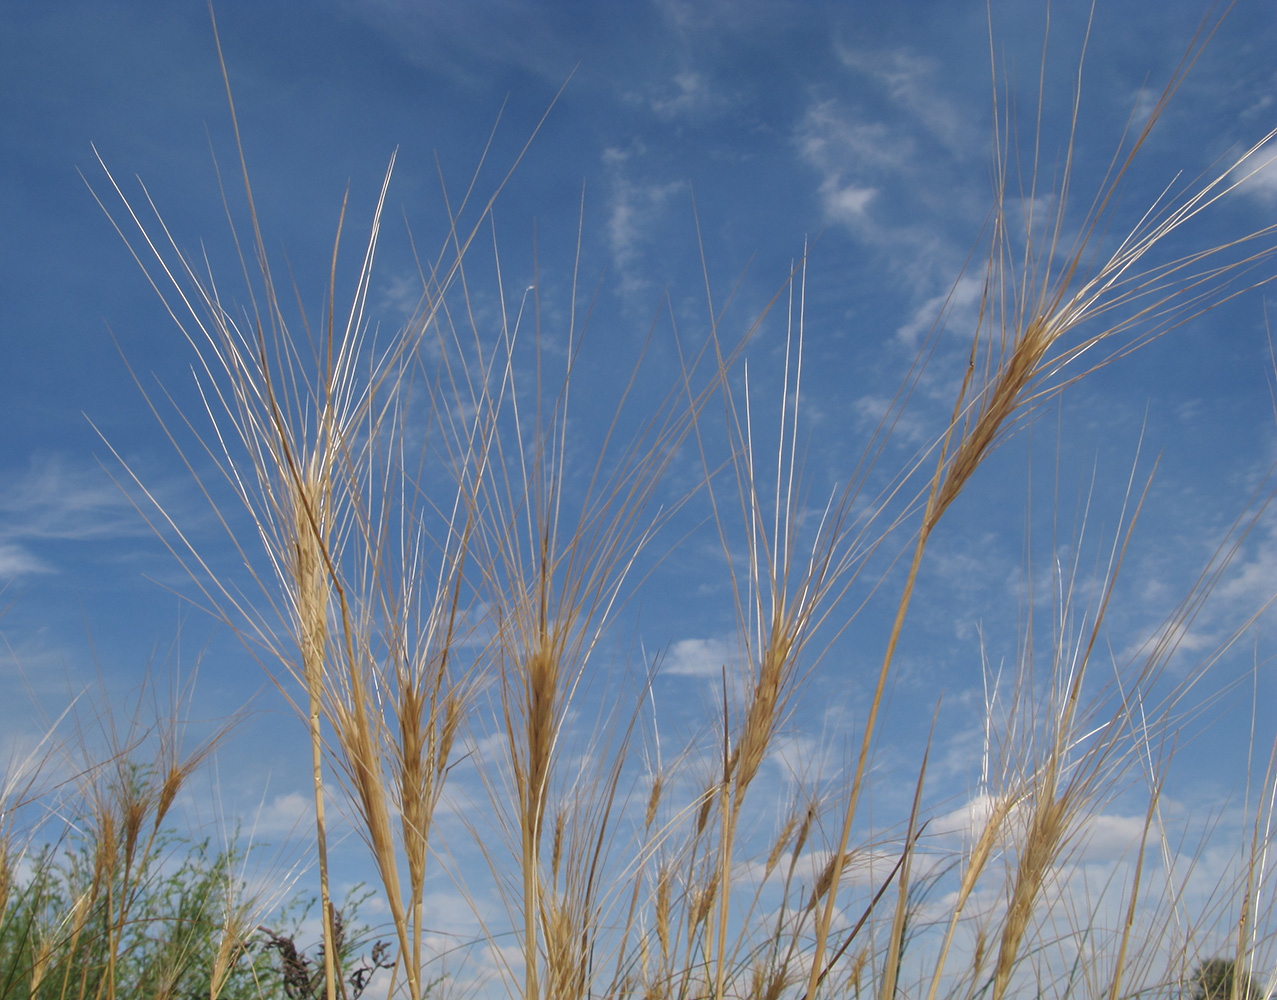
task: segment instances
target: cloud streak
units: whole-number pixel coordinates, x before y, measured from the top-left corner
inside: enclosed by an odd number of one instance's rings
[[[148,536],[151,532],[130,501],[98,466],[76,466],[60,455],[34,456],[25,472],[10,476],[0,489],[0,579],[57,572],[56,564],[34,550],[36,545],[52,542],[99,542]]]

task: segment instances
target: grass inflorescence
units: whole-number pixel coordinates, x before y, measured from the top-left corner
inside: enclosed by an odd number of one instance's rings
[[[106,173],[124,213],[109,212],[194,353],[198,407],[144,388],[151,407],[210,503],[247,577],[227,573],[158,500],[146,513],[191,576],[208,611],[235,630],[305,721],[310,753],[320,948],[309,956],[277,931],[221,855],[186,881],[210,903],[197,944],[171,932],[148,952],[138,937],[163,894],[155,860],[176,793],[213,744],[182,758],[169,740],[157,761],[139,768],[134,745],[122,739],[104,765],[83,768],[85,810],[63,869],[58,847],[26,856],[12,817],[37,797],[23,781],[6,782],[0,838],[0,925],[5,995],[98,997],[192,995],[187,970],[199,966],[199,995],[346,996],[369,987],[418,1000],[440,986],[424,894],[442,872],[472,904],[481,932],[469,948],[505,993],[531,1000],[855,997],[996,1000],[1015,995],[1270,997],[1275,976],[1265,888],[1271,807],[1260,810],[1235,883],[1219,887],[1233,932],[1224,958],[1206,952],[1210,928],[1167,919],[1185,906],[1174,866],[1145,870],[1181,852],[1160,802],[1184,695],[1211,665],[1167,681],[1170,656],[1264,504],[1262,495],[1150,645],[1128,654],[1109,648],[1105,627],[1148,485],[1131,476],[1114,534],[1094,572],[1066,564],[1028,601],[1019,663],[987,689],[980,786],[967,805],[962,846],[941,855],[928,847],[927,742],[900,816],[867,815],[875,752],[929,547],[996,448],[1075,383],[1264,278],[1275,249],[1272,226],[1165,260],[1157,251],[1230,190],[1273,133],[1209,178],[1153,205],[1124,239],[1108,235],[1122,182],[1214,27],[1207,20],[1148,118],[1124,145],[1080,216],[1073,210],[1077,103],[1063,162],[1044,185],[1037,144],[1023,156],[1006,106],[995,96],[995,173],[974,333],[940,433],[895,474],[876,468],[944,333],[938,322],[857,464],[825,500],[811,503],[801,463],[807,248],[768,305],[788,324],[782,388],[770,418],[743,362],[754,327],[728,329],[707,278],[708,334],[694,346],[670,332],[681,367],[664,396],[636,390],[650,363],[642,354],[618,381],[615,412],[590,457],[574,432],[573,388],[589,310],[578,310],[575,261],[564,352],[547,349],[536,284],[508,310],[490,199],[473,212],[468,191],[432,259],[420,260],[420,303],[412,319],[387,335],[369,319],[369,292],[392,157],[349,300],[338,293],[339,224],[323,315],[314,323],[276,282],[241,143],[237,163],[252,235],[236,241],[245,281],[241,305],[226,300],[213,274],[181,250],[148,197],[131,201]],[[690,511],[713,534],[736,622],[735,654],[722,664],[714,722],[679,750],[639,748],[659,667],[645,657],[594,724],[580,714],[615,657],[613,635],[661,566],[663,532]],[[853,728],[843,781],[803,780],[769,835],[760,775],[779,747],[821,656],[865,607],[865,594],[891,596],[890,622]],[[354,972],[331,891],[330,806],[344,800],[375,870],[387,939]],[[1067,873],[1083,859],[1088,827],[1123,789],[1143,785],[1147,801],[1132,872],[1079,913]],[[474,260],[491,232],[499,321],[476,320]],[[243,977],[251,949],[281,957],[283,985]],[[1051,614],[1048,656],[1034,639],[1034,604]],[[1051,218],[1020,217],[1011,203],[1053,205]]]

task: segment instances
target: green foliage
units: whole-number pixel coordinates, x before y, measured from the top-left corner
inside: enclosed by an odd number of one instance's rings
[[[1229,958],[1213,958],[1201,962],[1194,974],[1192,1000],[1260,1000],[1262,994],[1247,972],[1241,971],[1239,983],[1235,959]]]
[[[215,847],[208,838],[194,842],[168,832],[161,834],[142,864],[124,879],[123,868],[103,857],[103,843],[82,835],[65,844],[47,846],[32,857],[27,877],[17,879],[0,922],[0,998],[20,997],[53,1000],[111,996],[193,998],[309,998],[314,993],[296,990],[295,967],[309,962],[294,944],[309,907],[297,898],[277,915],[278,933],[226,920],[249,894],[242,877],[244,854],[238,847]],[[375,944],[370,962],[358,957],[370,931],[358,921],[358,907],[367,896],[351,893],[337,919],[344,930],[340,943],[339,967],[347,971],[348,997],[357,997],[375,970],[392,964],[386,944]],[[233,956],[219,984],[214,983],[220,952]]]
[[[33,857],[30,876],[20,883],[0,925],[0,996],[103,996],[110,993],[109,979],[114,976],[116,992],[135,995],[189,997],[210,995],[210,976],[220,944],[225,913],[243,887],[236,879],[242,857],[235,848],[213,850],[208,840],[189,842],[165,833],[135,871],[127,872],[104,855],[102,842],[81,836],[64,849],[50,845]],[[222,992],[231,995],[253,994],[253,971],[242,960],[232,965]]]

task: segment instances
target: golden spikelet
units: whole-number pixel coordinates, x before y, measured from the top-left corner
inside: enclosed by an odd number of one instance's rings
[[[645,831],[650,831],[656,818],[663,788],[663,779],[661,773],[655,773],[653,777],[645,811],[644,824]]]
[[[175,765],[166,767],[156,800],[154,825],[158,828],[162,823],[176,798],[189,772]]]
[[[217,933],[217,946],[209,973],[209,1000],[218,1000],[233,970],[250,945],[250,937],[255,929],[253,915],[258,902],[251,898],[241,898],[242,889],[229,873],[222,888],[222,911]]]
[[[46,932],[36,934],[30,968],[30,976],[29,995],[33,998],[39,996],[39,989],[49,969],[54,945],[54,934]]]
[[[872,954],[869,946],[864,946],[855,952],[848,973],[848,981],[851,985],[853,994],[859,995],[861,987],[861,982],[865,969],[869,964]]]
[[[769,878],[779,861],[789,843],[790,838],[799,821],[797,813],[791,812],[777,835],[764,864],[764,879]]]
[[[995,847],[1004,835],[1007,820],[1011,813],[1016,799],[1014,795],[1004,794],[996,798],[964,865],[956,897],[950,908],[948,924],[933,972],[927,1000],[934,1000],[938,992],[946,960],[956,932],[970,896],[974,890]],[[979,947],[984,947],[983,929],[980,928]]]
[[[982,978],[982,972],[987,956],[988,941],[986,928],[982,924],[976,928],[976,939],[974,944],[970,966],[971,972],[969,979],[973,983]]]
[[[1044,880],[1057,855],[1066,833],[1067,822],[1072,810],[1066,796],[1048,795],[1045,800],[1037,803],[1024,836],[993,973],[992,1000],[1002,1000],[1010,983],[1021,943],[1030,924],[1034,907]]]
[[[560,808],[556,813],[552,840],[551,863],[551,872],[553,880],[557,882],[561,869],[564,828],[566,820],[566,809]]]
[[[720,882],[717,878],[711,878],[706,883],[695,890],[692,899],[692,904],[689,910],[689,935],[706,922],[712,909],[718,894]]]
[[[816,817],[817,811],[815,801],[808,803],[803,816],[802,822],[794,839],[793,853],[795,857],[800,855],[807,842],[812,825]]]
[[[695,834],[698,838],[703,834],[707,827],[710,814],[715,803],[719,786],[719,782],[711,782],[705,789],[700,798],[700,803],[697,813],[695,825]]]
[[[123,803],[122,814],[124,864],[126,871],[131,870],[134,862],[141,830],[149,814],[149,796],[146,789],[139,788],[127,777],[122,792]]]
[[[427,735],[421,718],[423,709],[421,691],[410,683],[399,690],[400,739],[397,749],[399,772],[399,793],[403,844],[414,898],[424,881],[430,813],[430,795],[434,772],[430,762],[425,759]]]
[[[822,866],[814,885],[807,904],[807,910],[812,910],[819,904],[821,900],[825,899],[834,887],[835,880],[840,877],[845,861],[836,853],[831,853]]]
[[[103,887],[109,884],[114,875],[118,864],[117,821],[114,813],[106,803],[99,803],[95,811],[95,825],[93,847],[93,875],[92,882],[95,887]]]
[[[463,717],[464,702],[462,693],[450,689],[444,700],[444,725],[438,737],[435,760],[436,789],[440,786],[446,773],[457,732]]]
[[[542,634],[536,646],[531,652],[524,667],[528,694],[527,741],[527,770],[525,796],[525,824],[532,842],[539,840],[545,806],[546,784],[549,774],[557,720],[560,667],[559,650],[549,635]]]
[[[292,541],[293,557],[293,570],[299,643],[304,675],[308,687],[318,692],[325,674],[328,634],[329,578],[322,551],[323,539],[319,533],[327,512],[323,509],[320,485],[311,481],[296,484],[293,505]]]
[[[670,899],[671,871],[663,865],[658,874],[656,894],[655,923],[660,950],[660,967],[662,972],[668,968],[671,955],[670,921]]]
[[[736,771],[735,797],[738,803],[743,799],[745,791],[752,781],[773,739],[778,722],[777,713],[782,685],[793,666],[790,660],[793,649],[794,636],[783,613],[778,610],[772,627],[769,644],[764,653],[746,715],[746,720],[739,744],[739,761]]]

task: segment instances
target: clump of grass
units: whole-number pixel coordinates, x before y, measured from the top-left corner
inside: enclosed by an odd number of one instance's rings
[[[253,987],[256,921],[277,907],[290,884],[286,875],[274,890],[249,888],[246,849],[235,836],[222,847],[177,835],[172,811],[194,775],[229,736],[237,719],[217,728],[193,749],[182,748],[193,688],[188,684],[165,710],[156,705],[154,719],[146,716],[154,691],[150,680],[133,698],[76,698],[33,751],[6,774],[6,785],[20,793],[4,802],[5,891],[0,903],[0,995],[63,1000],[98,1000],[143,994],[156,997],[205,996],[212,1000]]]
[[[889,1000],[916,974],[919,995],[1006,998],[1039,961],[1038,918],[1092,819],[1129,774],[1147,768],[1146,841],[1162,837],[1154,749],[1175,724],[1176,701],[1154,697],[1176,639],[1220,577],[1205,573],[1154,647],[1115,668],[1110,687],[1093,681],[1111,600],[1143,495],[1132,486],[1092,604],[1076,606],[1081,573],[1058,583],[1046,698],[1029,626],[1006,717],[990,721],[985,752],[1000,764],[983,789],[987,806],[957,858],[931,961],[906,967],[929,860],[923,851],[925,758],[895,840],[856,843],[886,696],[928,546],[993,450],[1066,386],[1233,294],[1230,281],[1272,257],[1272,227],[1161,264],[1153,251],[1222,196],[1270,134],[1213,178],[1153,207],[1111,253],[1103,240],[1122,179],[1214,27],[1206,21],[1157,104],[1074,226],[1072,137],[1054,193],[1055,217],[1013,226],[1009,200],[1040,194],[1036,145],[1027,177],[1012,175],[1011,125],[995,106],[996,182],[978,322],[946,426],[925,454],[868,497],[876,463],[934,348],[929,342],[847,482],[810,516],[799,464],[806,258],[796,265],[769,308],[784,300],[790,324],[774,451],[739,360],[752,331],[727,332],[707,286],[710,336],[699,352],[687,351],[677,385],[625,436],[636,364],[599,451],[573,484],[569,403],[584,318],[578,319],[575,264],[564,371],[549,375],[536,290],[528,319],[506,314],[500,254],[493,261],[503,312],[494,337],[481,332],[470,303],[472,241],[491,222],[490,199],[470,224],[453,208],[439,255],[423,269],[422,305],[410,323],[378,343],[365,315],[388,170],[349,304],[338,317],[337,244],[333,250],[326,311],[318,330],[285,314],[271,273],[241,146],[238,154],[253,236],[242,253],[249,305],[232,310],[158,220],[150,230],[123,199],[171,313],[197,355],[203,414],[162,418],[191,472],[210,461],[251,520],[241,534],[213,482],[200,481],[260,593],[249,599],[217,573],[161,507],[158,519],[214,612],[246,638],[307,722],[311,754],[327,997],[342,985],[329,887],[324,776],[335,769],[349,792],[395,931],[406,994],[417,1000],[426,992],[423,897],[431,859],[449,860],[429,838],[459,740],[496,746],[476,761],[492,815],[470,823],[507,907],[508,929],[480,919],[508,991],[531,1000],[582,1000],[588,995],[771,1000],[870,987]],[[654,772],[630,810],[631,745],[643,701],[600,722],[610,733],[576,744],[574,712],[609,628],[646,577],[651,542],[679,508],[701,502],[722,546],[736,613],[738,662],[722,664],[722,710],[709,735]],[[824,648],[853,625],[853,587],[899,589],[845,788],[807,788],[770,838],[757,835],[756,782]],[[95,841],[122,845],[126,876],[148,811],[172,800],[165,787],[100,811]],[[1129,993],[1131,931],[1144,886],[1141,851],[1109,964],[1088,983],[1114,1000]],[[665,472],[689,443],[701,460],[700,484],[662,507]],[[886,874],[854,923],[848,873],[857,862]],[[906,571],[863,581],[880,549],[896,546]],[[1247,878],[1252,891],[1267,870],[1257,826]],[[721,404],[726,444],[714,441],[710,402]],[[949,961],[964,931],[975,938],[962,963]],[[517,961],[496,947],[508,932],[520,943]],[[194,450],[177,445],[181,429],[196,433]]]

